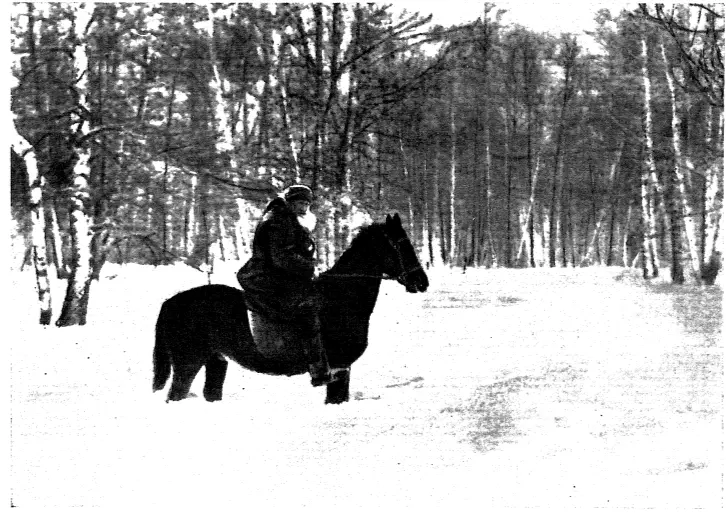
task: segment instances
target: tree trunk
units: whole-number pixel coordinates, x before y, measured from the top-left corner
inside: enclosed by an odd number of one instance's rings
[[[707,179],[706,210],[707,216],[706,221],[704,262],[701,271],[703,282],[707,285],[713,285],[721,267],[722,254],[718,247],[719,242],[720,226],[723,208],[724,187],[723,186],[723,169],[722,165],[714,164],[709,170],[707,174]]]
[[[192,246],[190,255],[187,259],[187,264],[196,268],[200,268],[202,264],[209,265],[209,254],[211,241],[210,235],[208,207],[209,203],[209,185],[208,174],[205,172],[200,172],[197,176],[197,183],[193,198],[193,207],[190,213],[190,230]]]
[[[633,204],[631,201],[628,206],[625,223],[623,227],[622,240],[622,251],[623,267],[629,267],[628,240],[631,220],[632,218]]]
[[[166,260],[168,250],[168,246],[170,242],[172,205],[169,201],[171,197],[168,192],[170,159],[169,154],[171,146],[171,134],[173,119],[173,106],[176,94],[177,73],[174,73],[172,79],[168,102],[166,108],[166,119],[164,139],[165,139],[164,152],[164,171],[162,181],[162,199],[161,203],[162,235],[162,251],[164,254],[164,260]]]
[[[540,158],[541,148],[537,153],[535,160],[535,164],[530,183],[530,194],[526,210],[525,220],[522,226],[520,243],[517,255],[516,263],[520,263],[523,258],[523,254],[528,236],[530,243],[530,266],[534,268],[534,253],[532,249],[534,245],[534,239],[531,233],[534,227],[532,223],[533,216],[532,216],[535,198],[537,179],[540,166]]]
[[[527,232],[529,236],[529,264],[532,269],[536,267],[534,251],[535,243],[535,232],[533,211],[536,188],[536,180],[540,165],[540,157],[541,149],[538,150],[535,160],[534,171],[532,165],[532,113],[531,115],[532,107],[528,102],[527,117],[527,126],[528,158],[527,162],[529,175],[530,191],[530,199],[527,210]],[[542,127],[543,135],[543,139],[546,139],[546,129]]]
[[[483,208],[485,197],[483,186],[482,174],[480,169],[479,150],[479,142],[481,130],[481,115],[479,106],[480,100],[477,93],[475,93],[475,122],[472,146],[473,189],[474,193],[473,203],[472,240],[472,248],[471,265],[476,266],[481,265],[483,257],[482,249],[483,235]]]
[[[439,172],[438,168],[439,164],[438,153],[439,155],[438,143],[437,141],[436,150],[436,157],[433,164],[434,170],[433,178],[434,190],[434,202],[438,215],[438,230],[440,250],[440,256],[443,263],[446,264],[448,257],[446,243],[446,237],[447,233],[445,227],[445,221],[443,203],[439,182]]]
[[[424,157],[422,180],[422,188],[424,204],[424,221],[423,221],[425,232],[424,244],[427,248],[428,252],[428,265],[432,267],[435,263],[435,257],[433,239],[435,230],[433,222],[435,217],[434,215],[435,203],[429,204],[428,191],[427,184],[428,186],[428,162]]]
[[[595,222],[595,227],[587,250],[584,257],[580,262],[581,266],[592,263],[593,258],[599,237],[601,229],[608,207],[602,207]],[[618,149],[611,165],[609,179],[609,206],[613,215],[615,214],[614,206],[616,182],[615,180],[617,168],[620,162],[625,142],[623,139]],[[612,247],[612,218],[611,221],[611,231],[610,242]],[[609,251],[608,256],[609,263],[611,253]]]
[[[643,113],[643,121],[645,137],[645,144],[646,166],[642,168],[641,179],[641,203],[643,226],[643,242],[642,246],[643,258],[643,276],[647,279],[657,277],[659,273],[658,268],[657,248],[655,240],[656,233],[653,196],[654,186],[651,181],[651,175],[656,176],[656,165],[653,153],[651,98],[651,86],[648,69],[648,47],[644,37],[641,41],[643,62],[642,71],[642,78],[644,90]]]
[[[246,202],[240,198],[236,198],[237,209],[238,213],[238,219],[235,225],[236,249],[237,247],[238,260],[246,260],[250,257],[252,252],[251,245],[251,235],[253,231],[250,226],[249,214]]]
[[[491,210],[493,195],[493,191],[491,178],[492,164],[492,159],[490,135],[488,124],[488,117],[485,117],[484,134],[485,142],[486,168],[485,177],[486,199],[485,215],[486,219],[485,224],[485,237],[490,255],[491,267],[498,267],[498,257],[494,243],[491,224],[492,218],[492,210]]]
[[[413,242],[415,242],[415,226],[412,194],[414,190],[414,183],[407,166],[407,158],[400,129],[399,130],[399,146],[401,153],[402,165],[404,176],[405,187],[407,191],[406,198],[407,201],[408,217],[409,235]]]
[[[286,45],[284,36],[280,34],[280,44],[275,57],[277,64],[277,71],[279,79],[277,83],[283,127],[290,152],[292,166],[295,173],[294,183],[301,183],[302,179],[298,149],[296,145],[292,129],[286,84],[285,71]],[[270,81],[274,80],[272,72],[270,73]]]
[[[214,42],[214,15],[211,2],[207,6],[208,21],[205,25],[208,37],[208,46],[213,75],[210,85],[214,98],[213,111],[217,122],[222,133],[222,138],[215,141],[215,147],[218,153],[223,154],[228,154],[230,161],[230,166],[233,170],[237,169],[237,160],[234,151],[234,143],[226,105],[225,104],[223,93],[224,88],[217,64],[217,57]]]
[[[614,262],[615,235],[615,231],[617,208],[617,204],[611,205],[611,214],[609,226],[608,243],[608,248],[606,260],[606,266],[612,266]]]
[[[454,101],[456,97],[456,87],[455,85],[451,101],[450,110],[450,124],[451,140],[450,163],[450,197],[449,201],[450,209],[450,223],[449,265],[452,267],[456,265],[456,239],[457,235],[456,228],[456,209],[455,211],[456,189],[456,129],[455,120]]]
[[[679,199],[684,220],[684,227],[688,245],[688,249],[692,274],[695,281],[700,284],[700,261],[696,236],[696,228],[692,209],[689,203],[686,188],[685,174],[687,173],[682,166],[683,158],[681,149],[680,126],[680,118],[677,106],[675,86],[670,70],[666,54],[665,47],[661,41],[661,52],[663,59],[668,86],[670,91],[672,116],[671,120],[672,136],[672,141],[674,156],[675,188]],[[676,250],[673,251],[675,258]]]
[[[713,285],[720,271],[722,255],[719,247],[723,240],[720,236],[720,225],[723,212],[724,183],[723,162],[722,158],[724,153],[723,144],[723,112],[712,106],[710,118],[712,125],[706,142],[711,153],[713,162],[706,170],[706,181],[704,198],[703,246],[701,274],[704,284]],[[719,118],[717,123],[713,123],[714,118]],[[718,113],[718,117],[713,116],[714,111]]]
[[[562,194],[564,183],[561,179],[563,175],[563,149],[566,126],[567,109],[572,93],[572,79],[578,48],[574,42],[568,42],[563,50],[564,54],[564,75],[563,98],[560,110],[559,126],[555,148],[555,156],[553,170],[552,192],[549,219],[549,267],[556,267],[557,233],[558,226],[560,229],[560,237],[563,241],[563,251],[565,247],[565,236],[563,231],[564,225],[561,219],[563,217]],[[563,253],[562,260],[564,265],[566,265],[567,256]]]
[[[574,268],[576,266],[578,249],[576,235],[576,228],[573,222],[572,207],[573,192],[572,179],[572,169],[567,178],[568,188],[567,211],[567,233],[569,237],[570,252],[571,256],[570,263]],[[565,252],[565,248],[563,246],[563,253]]]
[[[508,108],[501,108],[501,113],[503,121],[504,137],[504,172],[506,180],[507,189],[506,200],[506,226],[504,266],[508,268],[511,268],[511,258],[512,252],[511,247],[512,233],[511,228],[512,224],[512,176],[510,158],[510,141],[513,137],[510,133]]]
[[[671,279],[674,284],[683,284],[685,280],[682,261],[683,257],[682,234],[683,229],[682,224],[682,211],[677,199],[675,171],[670,172],[672,173],[666,175],[665,196],[666,210],[670,225],[671,255]]]
[[[11,149],[22,159],[25,155],[24,162],[27,170],[28,180],[30,187],[30,213],[31,235],[31,256],[35,272],[39,303],[39,324],[44,325],[50,324],[52,317],[51,292],[48,271],[46,241],[45,236],[45,213],[42,200],[45,183],[44,178],[39,174],[35,152],[28,142],[15,130],[12,135]]]
[[[567,267],[568,263],[567,254],[567,244],[569,232],[568,231],[571,212],[570,207],[571,198],[569,195],[570,180],[569,169],[565,169],[563,165],[561,177],[561,184],[558,204],[559,208],[559,222],[560,228],[559,232],[561,251],[561,261],[563,267]],[[568,194],[566,197],[565,190],[566,186],[568,189]]]
[[[66,279],[70,277],[70,269],[68,265],[64,251],[65,248],[59,225],[59,220],[57,212],[58,208],[58,198],[49,200],[47,218],[51,227],[46,227],[46,232],[51,234],[52,239],[54,262],[56,269],[58,279]]]
[[[60,316],[56,323],[59,327],[85,324],[88,307],[94,262],[91,249],[92,242],[91,225],[91,217],[87,207],[90,203],[90,185],[91,171],[89,163],[90,157],[90,150],[78,146],[76,150],[78,159],[73,169],[72,190],[70,197],[70,214],[69,231],[71,239],[71,271]],[[77,79],[75,87],[79,95],[79,103],[85,114],[90,112],[88,101],[88,58],[85,43],[85,34],[78,34],[75,30],[85,30],[91,21],[94,8],[93,2],[84,6],[74,5],[74,29],[73,39],[76,43],[73,59],[74,72]],[[77,124],[79,133],[86,120],[80,119]]]
[[[92,276],[91,233],[91,225],[90,218],[86,211],[85,204],[90,197],[88,181],[90,174],[90,168],[88,164],[89,157],[87,152],[79,152],[79,159],[74,168],[74,176],[73,191],[71,195],[70,229],[71,245],[71,275],[68,281],[66,293],[60,316],[56,323],[58,327],[77,325],[85,325],[86,321]]]

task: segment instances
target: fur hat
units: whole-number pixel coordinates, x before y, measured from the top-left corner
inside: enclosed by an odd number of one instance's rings
[[[285,200],[289,202],[297,200],[303,200],[312,203],[313,199],[313,195],[311,189],[307,186],[298,184],[296,185],[290,186],[285,194]]]

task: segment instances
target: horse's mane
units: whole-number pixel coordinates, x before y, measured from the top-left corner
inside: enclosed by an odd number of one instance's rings
[[[365,225],[359,228],[355,236],[354,236],[348,249],[352,248],[355,244],[368,238],[374,233],[381,230],[385,225],[385,223],[379,222],[375,222],[370,224]]]
[[[385,223],[379,222],[375,222],[370,224],[360,227],[348,247],[328,271],[333,270],[337,266],[339,267],[344,265],[349,261],[352,254],[356,252],[365,242],[370,240],[370,238],[385,227]]]

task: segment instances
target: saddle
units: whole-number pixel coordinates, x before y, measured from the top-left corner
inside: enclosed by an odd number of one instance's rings
[[[307,364],[307,351],[306,345],[299,337],[299,332],[296,325],[291,322],[266,317],[258,312],[248,311],[248,320],[255,345],[259,353],[269,360],[290,363]]]

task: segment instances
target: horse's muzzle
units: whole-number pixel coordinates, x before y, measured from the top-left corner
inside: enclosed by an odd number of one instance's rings
[[[428,277],[421,267],[414,270],[403,274],[398,279],[399,282],[406,287],[407,292],[411,293],[424,292],[426,291],[429,285]]]

